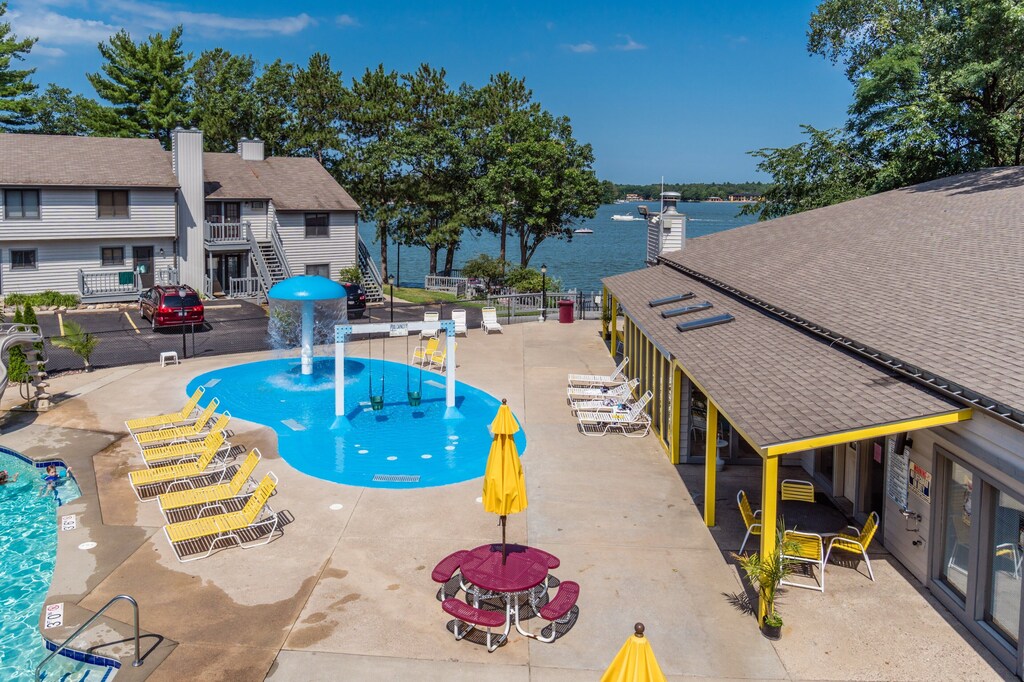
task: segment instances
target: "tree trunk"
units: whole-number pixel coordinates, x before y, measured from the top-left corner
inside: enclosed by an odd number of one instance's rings
[[[529,261],[528,248],[529,226],[524,226],[520,228],[519,236],[520,256],[520,266],[524,268],[527,267]]]
[[[439,246],[435,244],[431,244],[429,247],[429,275],[437,275],[437,258]]]
[[[388,275],[388,261],[387,244],[388,246],[387,233],[384,231],[378,230],[380,241],[380,254],[381,266],[380,270],[382,279],[382,282],[386,282]]]
[[[457,243],[453,243],[448,245],[445,261],[445,275],[450,277],[452,274],[455,254],[458,247]]]
[[[505,213],[502,213],[501,219],[500,236],[500,245],[499,258],[502,264],[502,274],[505,275],[506,246],[507,232],[507,223]]]

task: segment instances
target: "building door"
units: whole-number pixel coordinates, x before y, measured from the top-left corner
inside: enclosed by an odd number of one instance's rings
[[[141,284],[143,288],[149,288],[154,286],[155,277],[154,268],[154,248],[151,246],[133,246],[133,260],[134,270],[140,274]]]
[[[878,540],[883,536],[885,500],[884,493],[886,450],[884,438],[877,438],[872,440],[861,443],[858,497],[857,519],[863,523],[871,512],[879,513],[879,522]]]
[[[225,202],[223,205],[223,222],[228,223],[236,224],[241,222],[240,217],[240,202]]]

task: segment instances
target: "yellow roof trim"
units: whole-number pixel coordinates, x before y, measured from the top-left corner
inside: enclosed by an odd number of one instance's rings
[[[772,445],[762,450],[765,455],[771,457],[844,443],[857,441],[950,424],[972,419],[972,408],[963,408],[933,415],[912,418],[890,423],[840,432]]]

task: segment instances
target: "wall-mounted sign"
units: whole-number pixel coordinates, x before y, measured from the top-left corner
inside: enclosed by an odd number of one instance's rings
[[[917,464],[911,464],[909,471],[909,489],[919,498],[926,503],[930,503],[930,496],[931,474]]]
[[[886,488],[888,497],[903,510],[907,508],[908,496],[909,448],[903,448],[902,452],[897,453],[895,448],[896,442],[896,437],[890,437],[886,439],[887,455],[887,475]]]

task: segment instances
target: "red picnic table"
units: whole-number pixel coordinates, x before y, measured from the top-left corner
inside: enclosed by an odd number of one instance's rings
[[[546,582],[549,568],[558,568],[559,560],[547,552],[526,546],[510,544],[506,546],[507,558],[502,563],[502,545],[490,544],[471,549],[462,559],[460,570],[465,581],[488,593],[492,593],[500,597],[506,606],[506,620],[504,633],[506,637],[514,621],[518,633],[528,637],[537,637],[521,627],[519,617],[519,597],[524,594],[532,594],[533,589]]]

